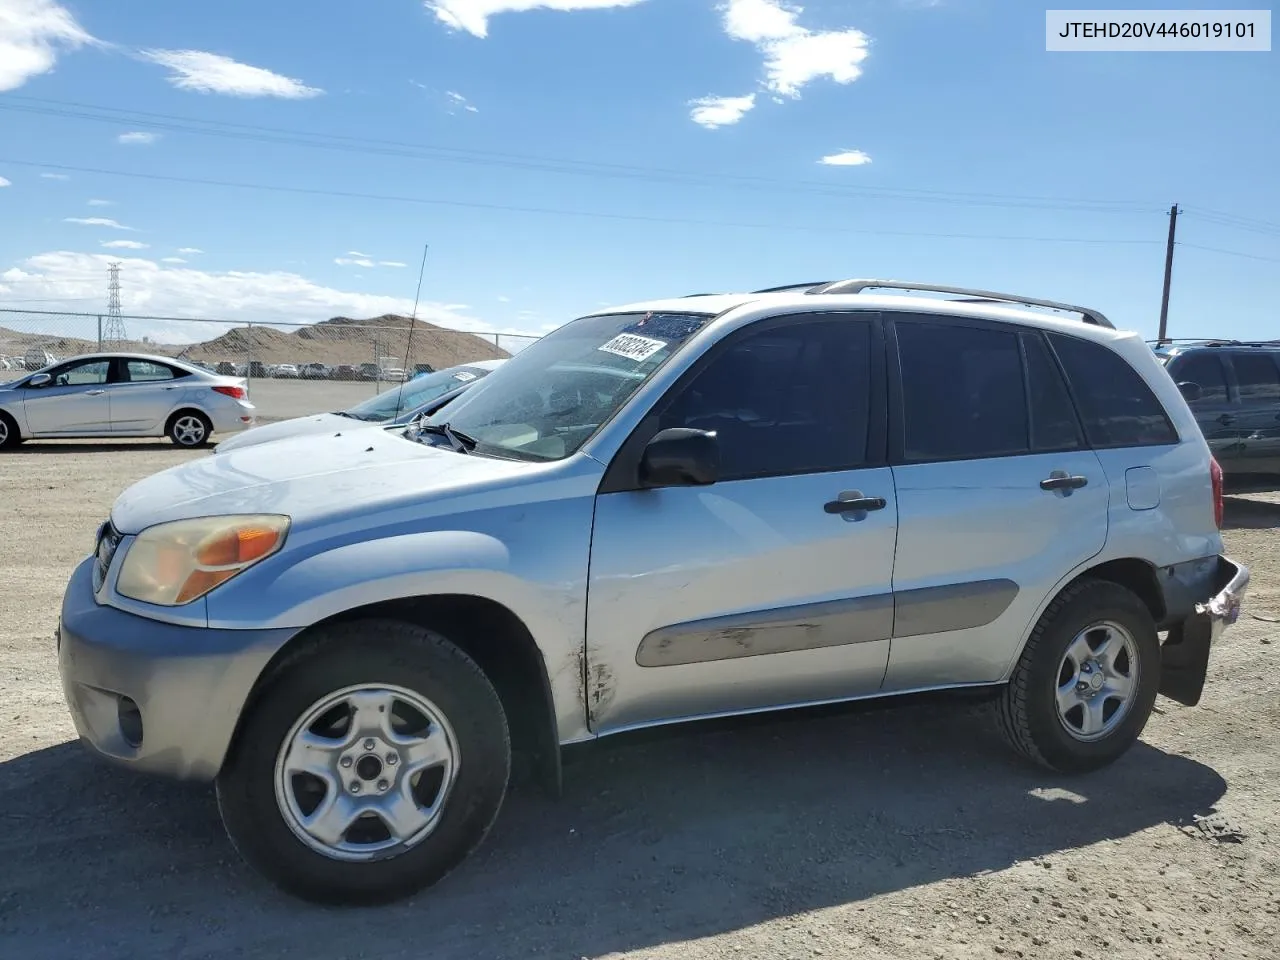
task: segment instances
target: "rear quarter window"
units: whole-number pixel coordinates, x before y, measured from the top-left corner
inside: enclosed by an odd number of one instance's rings
[[[1096,343],[1059,334],[1050,334],[1049,338],[1067,376],[1090,445],[1097,448],[1109,448],[1165,445],[1178,443],[1178,435],[1164,408],[1139,374],[1119,355]]]

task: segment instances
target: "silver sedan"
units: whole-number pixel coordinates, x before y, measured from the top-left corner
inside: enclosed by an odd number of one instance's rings
[[[254,411],[243,380],[214,374],[183,360],[140,354],[113,353],[85,355],[61,361],[7,383],[0,383],[0,449],[9,449],[28,439],[142,437],[168,436],[177,446],[196,447],[205,444],[212,434],[237,432],[254,424]]]

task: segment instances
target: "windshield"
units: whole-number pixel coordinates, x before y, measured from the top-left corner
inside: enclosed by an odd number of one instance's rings
[[[640,386],[712,318],[707,315],[630,313],[594,316],[576,320],[547,335],[506,362],[500,370],[428,420],[432,424],[448,423],[452,429],[477,440],[476,453],[540,461],[561,459],[573,453],[625,404]]]
[[[344,411],[346,415],[357,419],[378,422],[390,420],[425,404],[462,384],[472,382],[485,376],[489,371],[482,368],[459,366],[415,378]]]

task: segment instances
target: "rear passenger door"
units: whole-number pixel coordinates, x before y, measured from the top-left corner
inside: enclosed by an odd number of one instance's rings
[[[1086,443],[1061,371],[1043,333],[992,322],[894,313],[889,327],[890,379],[890,454],[900,512],[893,576],[895,619],[884,690],[897,691],[947,684],[992,682],[1002,677],[1039,605],[1065,574],[1103,549],[1107,534],[1108,488],[1102,466]]]
[[[1280,367],[1277,363],[1277,353],[1262,349],[1231,351],[1226,359],[1234,372],[1239,398],[1237,427],[1240,445],[1234,472],[1241,474],[1268,475],[1280,474]]]
[[[158,362],[141,359],[116,358],[110,387],[112,432],[124,434],[151,433],[158,432],[184,392],[184,379],[191,375],[187,372]]]
[[[1182,354],[1171,359],[1166,368],[1177,384],[1192,383],[1199,387],[1200,396],[1188,404],[1213,454],[1225,471],[1237,472],[1241,469],[1240,462],[1242,451],[1239,415],[1241,411],[1230,395],[1227,369],[1224,365],[1221,351],[1209,350]]]

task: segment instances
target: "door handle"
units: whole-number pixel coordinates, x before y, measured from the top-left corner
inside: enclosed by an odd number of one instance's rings
[[[86,392],[86,396],[98,396],[103,394],[107,391],[100,389],[96,390],[91,390]]]
[[[163,388],[163,390],[168,391],[179,389],[175,386],[167,386]]]
[[[1224,426],[1233,423],[1236,419],[1234,415],[1224,413],[1217,418],[1217,421]]]
[[[825,504],[824,511],[830,514],[846,514],[879,510],[885,508],[887,504],[885,498],[863,496],[860,491],[848,491],[840,494],[838,498]]]
[[[1049,491],[1063,490],[1067,492],[1084,487],[1088,482],[1087,477],[1079,475],[1068,475],[1060,471],[1056,471],[1049,477],[1040,481],[1041,489]]]

